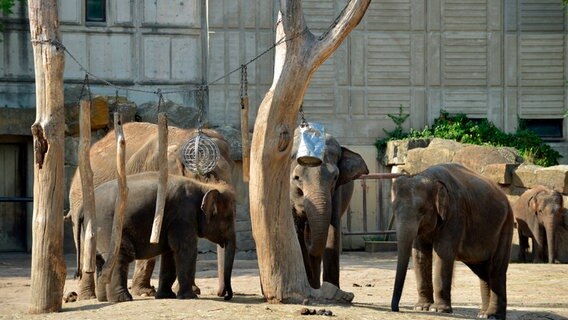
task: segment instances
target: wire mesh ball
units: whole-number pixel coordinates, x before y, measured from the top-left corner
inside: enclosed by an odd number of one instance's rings
[[[205,135],[200,134],[188,140],[181,149],[181,153],[182,161],[189,170],[200,175],[204,175],[212,171],[217,165],[220,155],[219,149],[215,142]]]

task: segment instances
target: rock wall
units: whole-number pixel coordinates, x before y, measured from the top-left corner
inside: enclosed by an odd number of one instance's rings
[[[384,165],[390,167],[394,171],[416,174],[433,165],[448,162],[457,162],[497,183],[506,193],[510,201],[514,203],[523,192],[537,185],[545,185],[563,194],[565,207],[568,203],[568,165],[560,165],[549,167],[543,167],[525,163],[516,150],[512,148],[471,145],[463,144],[450,140],[435,138],[430,140],[422,139],[418,141],[400,140],[389,142],[383,159]],[[558,259],[564,263],[568,263],[568,210],[564,209],[563,222],[559,229],[558,242]],[[512,261],[516,261],[518,249],[518,236],[516,231],[513,241]]]

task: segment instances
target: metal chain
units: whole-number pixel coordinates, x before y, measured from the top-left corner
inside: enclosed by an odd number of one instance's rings
[[[303,104],[301,104],[299,111],[301,119],[301,122],[300,127],[309,127],[309,125],[305,118],[305,115],[303,109]]]

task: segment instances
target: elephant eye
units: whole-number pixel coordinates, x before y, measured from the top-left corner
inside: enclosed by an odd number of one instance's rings
[[[299,180],[299,176],[297,175],[295,175],[294,178],[294,180]]]

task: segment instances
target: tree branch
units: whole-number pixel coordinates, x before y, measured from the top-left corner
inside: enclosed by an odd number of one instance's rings
[[[371,0],[350,0],[339,17],[336,24],[331,29],[331,30],[320,39],[313,48],[309,65],[313,68],[317,68],[322,63],[319,61],[325,61],[339,46],[348,35],[361,21],[367,9],[370,4]]]

